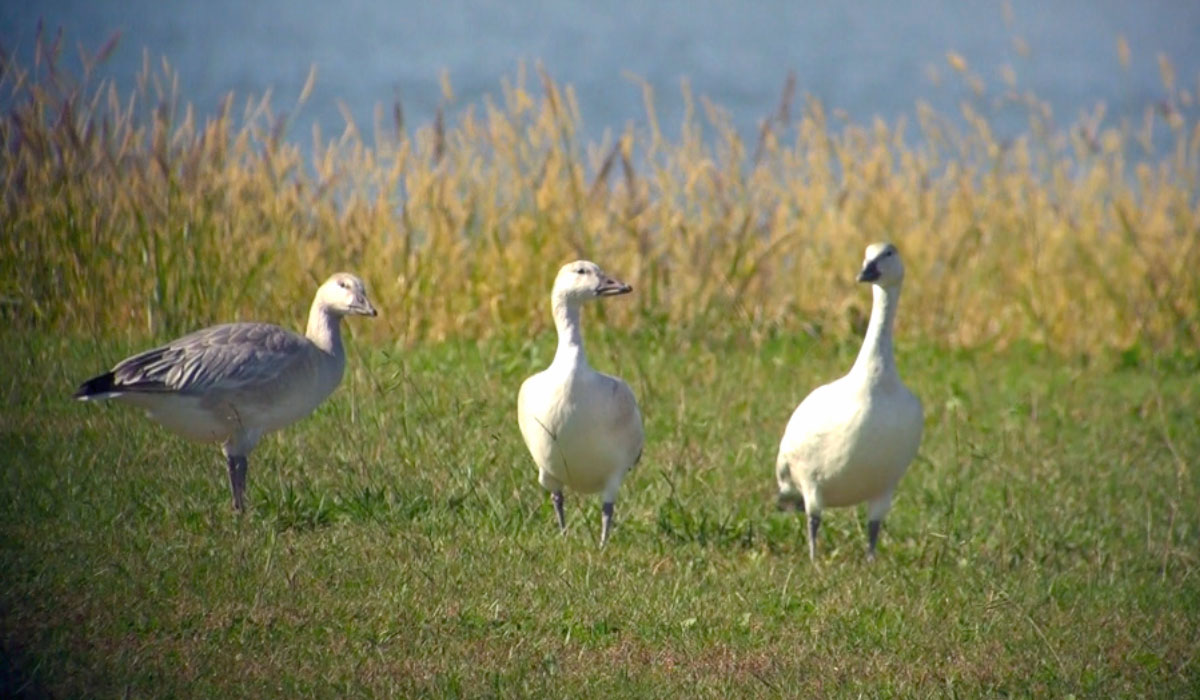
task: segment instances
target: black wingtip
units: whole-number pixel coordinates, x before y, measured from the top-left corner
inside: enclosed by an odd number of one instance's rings
[[[103,396],[111,394],[115,391],[114,374],[109,372],[104,374],[94,377],[82,383],[73,395],[73,398],[80,400]]]

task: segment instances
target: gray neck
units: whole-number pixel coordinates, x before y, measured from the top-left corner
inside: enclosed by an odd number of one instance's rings
[[[558,336],[558,343],[553,365],[566,367],[587,366],[587,361],[581,331],[581,309],[579,303],[556,298],[552,302],[552,312]]]
[[[306,337],[320,350],[336,358],[344,358],[344,353],[340,331],[340,316],[331,312],[320,300],[315,300],[310,310],[306,332]]]
[[[873,286],[873,303],[871,316],[862,346],[850,373],[863,375],[869,382],[876,383],[886,378],[893,378],[897,376],[893,351],[893,328],[900,295],[900,284],[889,287]]]

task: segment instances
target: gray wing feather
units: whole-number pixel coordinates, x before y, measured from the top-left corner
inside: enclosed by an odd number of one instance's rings
[[[270,382],[285,372],[292,363],[305,356],[310,347],[309,341],[295,333],[274,325],[254,323],[235,323],[211,327],[182,337],[163,346],[139,354],[122,361],[113,370],[115,389],[127,391],[200,393],[241,389]]]

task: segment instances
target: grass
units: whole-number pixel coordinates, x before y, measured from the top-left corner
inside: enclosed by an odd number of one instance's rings
[[[879,562],[867,566],[862,512],[838,510],[825,519],[819,567],[809,565],[800,519],[774,510],[772,466],[779,433],[796,401],[813,385],[845,371],[856,346],[831,338],[780,335],[759,345],[646,328],[633,333],[611,330],[593,317],[588,334],[594,363],[628,376],[645,409],[647,454],[617,500],[618,527],[608,548],[598,549],[599,502],[568,497],[569,535],[561,538],[514,423],[515,391],[521,379],[550,360],[552,335],[386,350],[354,338],[348,380],[315,415],[266,442],[252,455],[246,516],[232,515],[219,450],[171,438],[132,409],[68,401],[74,383],[129,350],[106,341],[38,335],[11,347],[1,406],[3,480],[0,484],[0,630],[6,689],[59,696],[467,695],[698,696],[934,695],[1187,696],[1198,693],[1200,483],[1189,456],[1200,453],[1195,358],[1062,360],[1035,348],[996,353],[940,350],[902,341],[899,360],[907,381],[926,401],[927,435],[885,528]]]

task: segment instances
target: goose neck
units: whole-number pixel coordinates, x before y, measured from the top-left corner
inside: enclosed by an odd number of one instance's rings
[[[852,372],[865,376],[868,381],[875,382],[888,377],[896,377],[893,344],[893,328],[900,295],[900,285],[885,287],[874,285],[872,312],[863,343],[853,368]]]
[[[332,312],[323,304],[319,301],[314,301],[309,314],[306,332],[306,337],[319,349],[327,354],[336,358],[343,358],[344,352],[340,330],[340,316]]]
[[[553,362],[556,365],[575,366],[587,364],[581,329],[581,305],[577,302],[572,302],[562,299],[554,299],[552,303],[552,312],[557,332],[558,342],[556,353]]]

